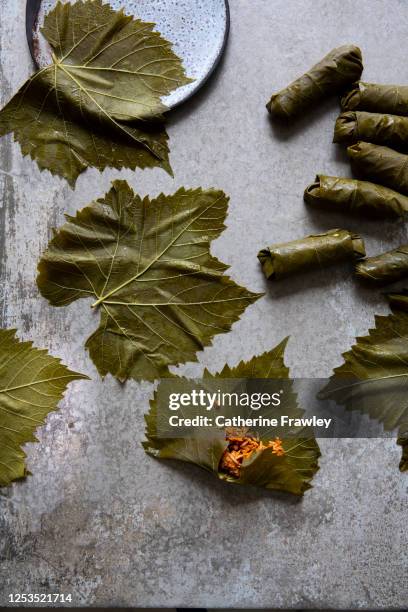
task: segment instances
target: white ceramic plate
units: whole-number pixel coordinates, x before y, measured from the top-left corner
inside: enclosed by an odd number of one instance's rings
[[[175,107],[193,95],[205,82],[218,64],[226,45],[229,29],[229,13],[228,0],[110,0],[109,4],[115,9],[123,8],[126,12],[144,20],[156,23],[157,29],[165,38],[173,43],[174,50],[183,61],[187,74],[195,81],[176,90],[162,100],[170,108]],[[46,13],[55,6],[57,0],[27,0],[27,36],[34,60],[40,68],[50,63],[50,53],[48,45],[39,31]],[[34,28],[31,26],[35,19]],[[35,18],[38,11],[38,19]]]

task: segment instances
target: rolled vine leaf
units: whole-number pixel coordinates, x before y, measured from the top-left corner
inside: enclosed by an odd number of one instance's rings
[[[402,245],[396,249],[384,253],[377,256],[367,258],[356,264],[356,274],[362,280],[377,284],[385,284],[397,281],[408,276],[408,245]]]
[[[304,199],[306,203],[312,206],[329,210],[337,210],[354,213],[366,217],[402,217],[408,210],[408,197],[386,187],[369,182],[343,177],[337,177],[321,175],[317,175],[315,182],[308,186],[304,193]]]
[[[267,279],[278,280],[313,269],[324,268],[342,261],[359,259],[365,256],[364,242],[360,236],[343,229],[334,229],[324,233],[313,235],[286,243],[276,244],[261,250],[258,254],[258,258],[262,266],[263,271]]]
[[[408,85],[381,84],[371,83],[360,81],[355,83],[351,90],[344,95],[341,100],[341,106],[344,111],[350,111],[359,110],[380,113],[388,113],[397,115],[408,116]]]
[[[353,170],[357,175],[380,184],[404,194],[408,195],[408,155],[396,151],[388,147],[361,141],[348,147],[347,151],[351,164]]]
[[[408,117],[399,116],[390,114],[374,113],[362,111],[349,111],[341,114],[336,120],[334,132],[333,142],[348,145],[350,145],[362,140],[377,144],[387,145],[402,151],[408,151]]]
[[[307,72],[285,88],[273,95],[267,105],[268,110],[273,118],[287,120],[292,119],[300,115],[306,110],[323,99],[331,95],[337,94],[354,81],[359,79],[363,68],[361,50],[355,45],[344,45],[331,51]]]

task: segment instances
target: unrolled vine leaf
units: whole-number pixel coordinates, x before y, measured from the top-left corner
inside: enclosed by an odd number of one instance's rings
[[[382,423],[386,432],[398,429],[400,436],[398,441],[403,447],[403,454],[400,466],[401,471],[407,470],[408,394],[408,322],[407,291],[388,296],[393,313],[386,316],[375,316],[375,328],[369,330],[369,335],[357,338],[357,342],[350,350],[343,354],[344,362],[341,366],[336,368],[328,384],[319,395],[323,398],[332,398],[339,404],[350,410],[356,410],[366,414]]]
[[[159,166],[171,173],[168,156],[169,152],[162,114],[166,109],[160,100],[173,90],[191,81],[186,76],[180,60],[171,49],[171,45],[157,32],[153,31],[154,25],[125,15],[123,11],[115,11],[101,0],[80,0],[74,4],[60,3],[46,16],[42,32],[52,48],[52,64],[36,72],[21,88],[0,113],[0,136],[13,131],[24,155],[30,155],[40,167],[65,178],[74,187],[78,175],[90,166],[103,170],[107,167],[132,169]]]
[[[375,328],[370,329],[367,336],[357,338],[357,343],[348,351],[343,354],[344,363],[335,369],[329,382],[319,395],[323,398],[332,398],[339,404],[350,409],[366,413],[383,423],[386,430],[390,431],[408,422],[408,313],[396,310],[393,314],[375,317]]]
[[[227,431],[212,428],[210,436],[204,436],[177,438],[166,438],[161,436],[160,421],[169,417],[161,411],[157,399],[159,387],[150,403],[150,411],[145,415],[146,427],[146,439],[143,444],[145,451],[154,457],[161,459],[174,459],[194,464],[209,471],[221,480],[229,483],[253,485],[269,489],[285,491],[300,496],[311,487],[311,482],[318,469],[319,447],[315,439],[302,434],[299,429],[299,437],[292,437],[285,440],[272,440],[265,429],[258,432],[238,433],[238,437],[234,437],[235,445],[242,443],[247,450],[239,460],[241,464],[237,470],[230,468],[229,459],[231,437]],[[227,365],[217,374],[212,374],[205,369],[204,379],[248,379],[248,384],[251,379],[289,379],[289,370],[284,363],[285,340],[272,350],[255,357],[246,362],[241,361],[237,366],[232,368]],[[278,409],[273,409],[275,418],[280,413],[298,417],[304,414],[297,402],[297,396],[291,387],[291,380],[283,403]],[[250,433],[257,435],[249,438]]]
[[[228,331],[249,304],[261,296],[236,285],[224,272],[229,267],[209,254],[210,242],[223,232],[228,200],[223,191],[181,188],[171,196],[160,195],[152,200],[136,195],[125,181],[115,181],[109,193],[72,217],[67,216],[67,223],[56,232],[39,264],[38,286],[43,296],[56,306],[64,306],[80,298],[93,298],[93,306],[101,311],[100,326],[87,341],[86,346],[101,375],[112,374],[121,380],[131,378],[152,380],[169,374],[168,366],[196,359],[196,352],[209,345],[216,334]]]
[[[388,294],[388,298],[392,312],[404,312],[408,318],[408,289],[403,289],[398,293]],[[397,444],[402,447],[401,458],[399,464],[399,468],[402,473],[408,471],[408,431],[406,427],[401,427],[399,436],[397,439]]]
[[[62,398],[69,383],[75,380],[88,378],[84,375],[71,371],[56,358],[49,355],[47,351],[34,348],[31,342],[21,342],[15,336],[15,330],[1,329],[0,334],[0,486],[6,486],[14,480],[23,478],[29,473],[25,464],[26,455],[21,447],[28,442],[36,442],[35,430],[43,424],[48,414],[56,409],[58,403]]]

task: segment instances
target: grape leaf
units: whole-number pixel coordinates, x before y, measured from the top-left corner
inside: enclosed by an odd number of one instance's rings
[[[25,465],[26,456],[21,447],[28,442],[37,442],[34,431],[44,423],[49,412],[56,410],[57,404],[63,396],[68,384],[75,380],[88,378],[87,376],[71,371],[56,358],[49,355],[47,351],[34,348],[31,342],[21,342],[15,336],[16,331],[1,329],[0,334],[0,486],[6,486],[14,480],[25,477],[29,473]]]
[[[325,388],[319,394],[322,399],[333,399],[339,404],[351,410],[360,411],[381,422],[388,432],[400,427],[408,422],[408,403],[407,399],[408,381],[408,312],[396,311],[388,316],[375,316],[375,328],[369,330],[368,336],[358,337],[357,342],[351,349],[343,354],[344,363],[335,369],[333,374]]]
[[[399,311],[407,313],[408,318],[408,289],[404,289],[396,293],[391,293],[387,295],[392,311],[395,312]],[[397,439],[397,444],[402,447],[401,458],[399,465],[400,472],[408,471],[408,432],[406,427],[401,427],[399,433],[400,434]]]
[[[299,429],[299,436],[282,441],[283,454],[277,455],[269,448],[253,453],[249,459],[244,459],[239,477],[234,477],[220,470],[220,461],[228,445],[224,431],[212,429],[209,437],[171,438],[161,437],[158,425],[160,419],[166,420],[169,416],[159,411],[156,391],[150,403],[150,411],[145,415],[146,427],[146,439],[143,443],[144,450],[154,457],[161,459],[176,459],[197,465],[211,472],[224,481],[235,484],[248,484],[269,489],[285,491],[299,496],[312,486],[310,482],[318,469],[319,447],[315,439],[310,437],[302,437]],[[237,366],[232,368],[227,365],[218,373],[213,375],[207,369],[204,373],[204,379],[259,379],[264,378],[289,380],[289,370],[284,363],[284,352],[287,341],[286,339],[275,348],[245,362],[241,361]],[[273,416],[282,413],[297,417],[303,414],[297,403],[297,397],[290,384],[290,391],[285,394],[284,402],[274,412]],[[259,433],[260,439],[268,442],[268,431],[262,429]]]
[[[154,25],[116,11],[100,0],[79,1],[73,4],[59,4],[46,16],[42,32],[52,48],[52,64],[34,73],[0,113],[0,135],[13,132],[24,154],[37,161],[38,167],[64,177],[73,187],[79,174],[91,165],[101,170],[107,167],[132,169],[159,166],[171,174],[168,156],[169,152],[162,114],[166,109],[160,99],[175,89],[191,81],[186,77],[180,59],[171,51],[171,45],[157,32],[153,31]]]
[[[261,296],[239,286],[223,273],[229,267],[209,254],[210,242],[223,231],[228,199],[222,191],[182,188],[170,196],[161,195],[152,200],[136,195],[125,181],[115,181],[107,195],[71,217],[67,216],[67,222],[55,235],[39,264],[38,286],[43,296],[56,306],[64,306],[79,298],[95,297],[94,307],[99,306],[101,311],[100,326],[85,344],[102,377],[109,372],[123,381],[129,377],[150,380],[170,374],[167,366],[197,359],[195,354],[209,344],[216,334],[228,331],[249,304]]]
[[[408,294],[405,290],[388,296],[393,313],[386,316],[375,316],[375,329],[370,329],[368,336],[357,338],[357,342],[350,350],[343,354],[344,362],[341,366],[334,369],[334,373],[326,387],[318,395],[323,399],[333,399],[339,404],[350,410],[356,410],[366,414],[382,423],[386,431],[398,430],[400,434],[398,442],[404,449],[400,465],[401,472],[407,470],[407,452],[408,402],[407,398],[408,384]]]

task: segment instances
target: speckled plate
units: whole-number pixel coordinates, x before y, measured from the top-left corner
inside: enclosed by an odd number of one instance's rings
[[[157,29],[165,38],[173,43],[174,50],[182,59],[188,75],[196,80],[190,84],[181,87],[162,100],[169,108],[173,108],[192,96],[206,81],[218,64],[226,45],[229,29],[229,11],[228,0],[110,0],[109,4],[116,9],[124,8],[126,12],[147,21],[156,23]],[[27,18],[26,25],[28,42],[33,59],[37,66],[43,67],[51,62],[49,46],[40,32],[46,13],[56,4],[58,0],[27,0]]]

